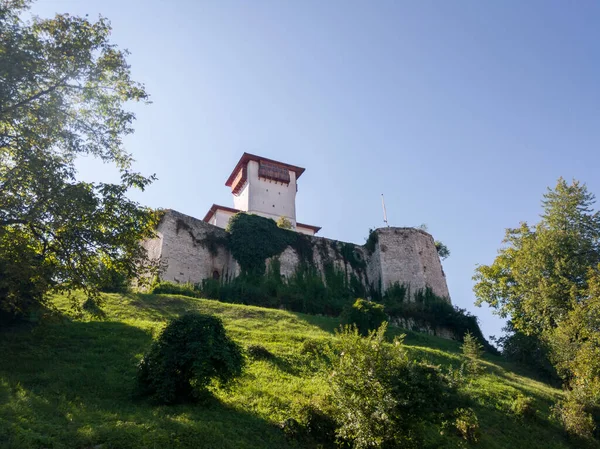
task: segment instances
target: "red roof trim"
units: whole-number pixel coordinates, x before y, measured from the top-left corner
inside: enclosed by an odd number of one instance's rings
[[[316,233],[323,228],[320,227],[311,225],[304,224],[297,222],[296,221],[296,226],[299,227],[300,227],[313,230]]]
[[[305,170],[305,168],[300,167],[259,156],[252,154],[244,152],[240,159],[233,170],[226,182],[225,186],[231,187],[232,184],[237,174],[241,167],[245,166],[249,161],[254,161],[258,162],[263,161],[272,163],[280,165],[287,168],[291,171],[296,172],[296,180],[300,177]]]
[[[236,213],[243,212],[237,209],[224,206],[216,205],[218,204],[213,204],[203,219],[203,221],[208,222],[218,210],[222,210],[228,212]]]

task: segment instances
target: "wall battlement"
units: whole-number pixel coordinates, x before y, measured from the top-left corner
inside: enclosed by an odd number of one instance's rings
[[[428,287],[438,296],[450,299],[445,277],[433,238],[430,234],[418,229],[389,227],[376,229],[376,242],[369,250],[364,246],[350,244],[320,237],[307,236],[313,249],[313,263],[322,274],[326,263],[332,263],[337,269],[345,271],[347,276],[353,275],[367,287],[380,289],[382,293],[395,283],[409,285],[412,293]],[[161,262],[161,280],[183,283],[199,283],[208,278],[232,279],[240,275],[240,267],[224,242],[228,233],[221,228],[173,210],[166,210],[158,226],[156,238],[143,243],[150,257]],[[278,256],[281,275],[287,278],[297,271],[300,259],[293,248],[288,247]],[[353,251],[353,259],[361,264],[348,263],[348,258],[341,253],[349,248]]]

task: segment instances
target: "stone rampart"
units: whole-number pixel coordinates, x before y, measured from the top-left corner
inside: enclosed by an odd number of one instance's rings
[[[446,281],[432,236],[424,231],[412,228],[390,228],[376,229],[377,241],[372,252],[361,246],[319,237],[306,236],[312,243],[314,265],[324,277],[325,268],[328,264],[345,273],[348,278],[354,276],[368,288],[380,289],[382,293],[395,283],[408,284],[412,293],[429,286],[436,295],[450,299]],[[203,221],[172,210],[166,210],[157,230],[157,238],[143,243],[151,257],[161,261],[161,279],[181,283],[198,283],[207,278],[233,279],[239,275],[240,268],[228,249],[226,243],[226,231]],[[301,260],[290,246],[278,256],[281,275],[289,279],[296,271]]]

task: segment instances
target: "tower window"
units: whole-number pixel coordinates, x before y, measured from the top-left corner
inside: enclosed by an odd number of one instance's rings
[[[290,180],[289,170],[285,167],[268,162],[260,161],[258,177],[262,177],[271,180],[284,183],[289,184]]]

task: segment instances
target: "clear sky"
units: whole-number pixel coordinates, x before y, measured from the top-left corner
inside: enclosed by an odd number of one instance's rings
[[[503,323],[486,308],[475,308],[471,277],[477,264],[492,263],[507,227],[539,219],[541,194],[561,176],[585,181],[591,191],[600,196],[600,3],[594,0],[464,1],[262,1],[38,0],[32,12],[45,17],[61,11],[95,18],[100,14],[113,21],[113,42],[133,52],[129,58],[135,78],[146,85],[154,104],[137,109],[136,133],[127,140],[127,149],[135,155],[137,169],[160,179],[144,193],[134,193],[135,199],[149,206],[174,209],[201,219],[213,203],[232,206],[231,192],[223,184],[244,150],[306,168],[297,195],[297,220],[322,227],[322,236],[363,244],[369,228],[383,226],[380,196],[384,192],[391,226],[415,226],[426,223],[433,236],[447,244],[453,255],[443,263],[453,303],[478,315],[485,335],[499,335]],[[109,179],[112,173],[97,161],[82,161],[80,174],[87,179]]]

